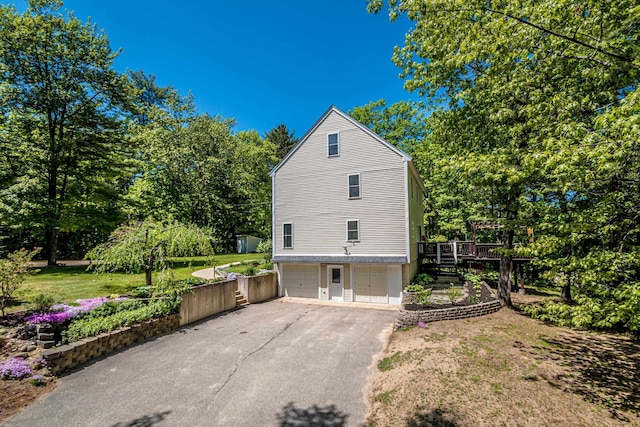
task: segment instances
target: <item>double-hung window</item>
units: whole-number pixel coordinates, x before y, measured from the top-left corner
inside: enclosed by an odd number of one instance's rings
[[[282,235],[283,241],[283,248],[293,248],[293,223],[283,223]]]
[[[361,193],[360,174],[352,174],[348,176],[348,193],[349,199],[355,199],[361,197]]]
[[[359,220],[348,220],[347,223],[347,241],[354,242],[356,242],[360,240],[359,233]]]
[[[327,135],[327,153],[328,157],[337,156],[339,156],[339,134],[337,133],[332,133]]]

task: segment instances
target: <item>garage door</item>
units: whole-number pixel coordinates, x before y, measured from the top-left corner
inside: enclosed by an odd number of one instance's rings
[[[319,270],[318,265],[297,264],[284,264],[281,278],[286,295],[292,297],[296,297],[319,298]]]
[[[355,301],[362,302],[388,303],[386,275],[386,267],[375,266],[355,266],[354,272]]]

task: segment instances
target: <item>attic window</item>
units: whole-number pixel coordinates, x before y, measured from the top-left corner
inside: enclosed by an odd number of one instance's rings
[[[337,156],[339,156],[339,140],[338,133],[331,133],[333,134],[328,134],[327,143],[327,152],[328,157]]]

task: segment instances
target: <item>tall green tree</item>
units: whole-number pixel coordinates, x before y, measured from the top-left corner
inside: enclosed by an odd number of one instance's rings
[[[108,241],[95,247],[87,254],[85,258],[98,262],[92,266],[97,273],[116,271],[121,271],[129,273],[136,273],[144,271],[147,286],[152,286],[152,272],[169,268],[168,257],[175,257],[213,255],[213,249],[211,243],[211,238],[205,231],[193,226],[189,226],[175,222],[146,220],[122,225],[113,232]]]
[[[388,4],[391,18],[406,17],[414,22],[403,47],[396,47],[393,60],[400,68],[407,89],[416,91],[432,103],[449,102],[438,115],[428,140],[446,149],[445,154],[451,159],[450,166],[474,191],[479,200],[486,201],[486,214],[501,222],[501,248],[499,296],[504,305],[510,305],[511,271],[515,231],[530,221],[530,204],[534,201],[546,206],[560,204],[563,197],[583,190],[585,181],[577,179],[581,172],[594,171],[594,136],[598,135],[597,120],[602,112],[618,105],[638,84],[638,5],[634,2],[588,1],[577,4],[567,1],[504,2],[427,0],[419,2],[391,0]],[[369,0],[369,11],[378,12],[385,6],[381,0]],[[579,198],[592,197],[582,193]]]
[[[423,102],[407,101],[400,101],[388,106],[384,98],[349,111],[349,115],[368,127],[376,133],[408,154],[412,155],[416,147],[424,141],[428,130],[425,123],[428,112]]]
[[[141,172],[136,178],[127,195],[130,206],[129,215],[138,218],[151,216],[159,219],[168,216],[184,223],[212,229],[219,243],[216,250],[229,251],[235,246],[235,234],[257,234],[265,238],[269,236],[271,219],[269,165],[276,164],[275,145],[263,139],[255,132],[245,132],[233,133],[234,120],[216,116],[200,115],[192,117],[177,117],[174,113],[157,110],[150,124],[138,128],[136,138],[142,151]]]
[[[30,0],[25,13],[18,13],[14,6],[0,5],[0,119],[2,147],[0,173],[4,176],[0,188],[0,213],[3,225],[21,229],[39,229],[43,233],[45,254],[49,265],[56,264],[60,232],[80,227],[96,227],[86,216],[104,209],[105,204],[112,206],[126,180],[121,180],[125,166],[126,128],[123,118],[129,104],[132,92],[128,79],[113,69],[113,60],[120,53],[111,49],[106,35],[92,23],[83,23],[71,14],[59,12],[63,2],[56,0]]]
[[[264,134],[264,139],[269,141],[276,146],[276,155],[279,160],[283,159],[286,154],[300,141],[295,135],[295,131],[290,131],[285,124],[280,124]]]

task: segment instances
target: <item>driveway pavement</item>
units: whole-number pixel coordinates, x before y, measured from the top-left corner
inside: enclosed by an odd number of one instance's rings
[[[56,389],[7,422],[6,426],[146,426],[263,426],[322,425],[341,426],[362,425],[367,409],[363,392],[373,368],[374,357],[382,350],[396,313],[388,310],[304,304],[276,300],[250,306],[177,331],[123,351],[98,361],[60,379]]]

